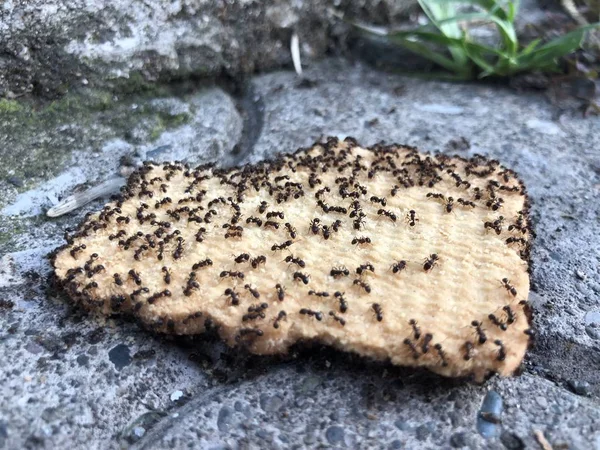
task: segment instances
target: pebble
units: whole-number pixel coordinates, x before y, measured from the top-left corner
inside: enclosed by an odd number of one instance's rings
[[[590,338],[600,340],[600,328],[599,328],[592,326],[587,326],[585,329]]]
[[[325,435],[327,439],[330,444],[334,445],[343,441],[344,437],[344,430],[342,427],[336,426],[330,426],[326,431]]]
[[[416,433],[416,438],[421,441],[425,440],[433,433],[435,426],[433,422],[428,422],[428,423],[418,426],[415,431]]]
[[[108,355],[110,360],[118,371],[130,364],[132,360],[132,358],[130,354],[130,350],[128,346],[124,344],[118,344],[109,351]]]
[[[170,400],[174,402],[178,401],[179,400],[183,397],[184,393],[180,390],[175,390],[170,396]]]
[[[416,104],[415,107],[417,109],[424,112],[434,113],[448,115],[457,115],[462,114],[465,110],[464,108],[452,105],[444,104]]]
[[[588,311],[585,315],[584,319],[586,325],[600,325],[600,312],[596,311]]]
[[[21,178],[14,176],[10,176],[7,178],[7,182],[18,188],[20,188],[24,186],[24,184]]]
[[[142,427],[138,426],[133,428],[133,435],[138,438],[139,438],[143,437],[146,432],[146,429]]]
[[[544,397],[538,396],[537,398],[536,396],[536,401],[540,408],[545,409],[548,407],[548,402],[546,398]]]
[[[281,408],[283,404],[283,400],[278,396],[271,396],[265,393],[260,395],[260,404],[262,409],[266,412],[276,412]]]
[[[463,432],[458,432],[453,434],[450,438],[450,445],[454,448],[461,448],[467,446],[467,433]]]
[[[397,439],[391,442],[388,448],[391,450],[395,450],[403,448],[402,447],[402,441],[401,441]]]
[[[477,429],[481,436],[487,439],[488,438],[496,437],[500,432],[500,423],[494,423],[484,418],[487,415],[497,418],[499,421],[503,407],[503,402],[501,397],[496,391],[489,391],[484,398],[481,409],[479,411],[477,418]]]
[[[586,381],[576,380],[570,380],[569,379],[568,384],[572,391],[577,394],[582,396],[586,396],[590,394],[591,392],[591,387],[590,383]]]
[[[76,359],[77,363],[81,366],[88,366],[89,362],[89,357],[85,355],[81,354]]]
[[[576,270],[575,275],[576,273],[577,278],[579,278],[581,280],[585,280],[586,278],[586,274],[580,270]]]
[[[223,432],[228,430],[231,424],[231,420],[233,415],[233,410],[227,406],[223,406],[218,414],[217,422],[217,426],[219,431]]]
[[[542,120],[533,118],[527,121],[526,124],[527,127],[543,134],[555,136],[564,136],[565,132],[556,124],[550,121]]]
[[[394,422],[394,424],[399,430],[404,431],[410,431],[412,430],[412,426],[406,421],[402,420],[398,420]]]
[[[500,437],[501,442],[507,449],[512,450],[524,450],[525,446],[521,438],[515,434],[511,432],[507,431],[503,431]]]

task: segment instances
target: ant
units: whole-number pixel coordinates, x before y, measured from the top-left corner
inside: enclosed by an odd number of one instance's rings
[[[70,250],[70,254],[75,260],[77,252],[79,252],[87,248],[85,244],[80,244],[82,245],[76,246]]]
[[[340,312],[345,313],[347,310],[347,306],[348,308],[347,302],[344,297],[344,293],[342,293],[338,291],[334,292],[334,296],[338,299],[340,307]]]
[[[280,311],[275,319],[273,323],[273,327],[276,329],[278,329],[280,325],[279,324],[280,321],[286,319],[287,315],[285,311]]]
[[[279,301],[283,301],[285,296],[285,290],[278,282],[275,287],[277,291],[277,296]]]
[[[164,280],[166,284],[170,284],[171,280],[171,274],[169,270],[166,266],[163,266],[161,270],[165,273],[164,278]]]
[[[385,207],[387,203],[385,198],[383,197],[371,196],[370,199],[371,202],[375,203],[379,203],[383,206]]]
[[[237,293],[232,289],[231,288],[227,288],[224,292],[224,295],[230,296],[231,300],[231,304],[234,306],[238,306],[239,304],[239,294]]]
[[[444,200],[445,198],[443,194],[439,193],[431,193],[431,192],[426,195],[427,198],[441,199]]]
[[[435,344],[434,347],[438,353],[439,356],[442,361],[442,365],[443,367],[447,367],[448,365],[447,358],[445,353],[442,348],[442,345],[438,343],[439,344]]]
[[[507,305],[502,308],[506,313],[507,315],[507,323],[510,324],[514,323],[516,320],[516,316],[512,309],[511,309],[509,305]]]
[[[453,209],[454,201],[453,197],[448,197],[445,204],[445,209],[447,213],[451,213]]]
[[[465,344],[465,351],[464,360],[466,361],[470,360],[473,356],[473,351],[474,347],[472,343],[469,341],[468,340]]]
[[[262,222],[263,223],[261,219],[257,217],[251,216],[246,219],[246,222],[247,224],[251,223],[255,223],[258,227],[262,226]]]
[[[282,250],[287,248],[293,244],[293,241],[289,240],[281,244],[276,244],[271,247],[271,250],[274,251]]]
[[[275,229],[279,229],[279,224],[278,222],[267,220],[264,224],[264,228],[271,227]]]
[[[351,242],[352,244],[353,245],[371,244],[371,239],[368,237],[361,237],[357,238],[353,238]]]
[[[420,356],[416,346],[409,338],[405,338],[403,342],[403,343],[409,347],[412,353],[413,359],[417,360],[419,357]]]
[[[377,321],[380,322],[383,320],[383,312],[380,304],[376,303],[373,303],[371,306],[376,316]]]
[[[318,292],[313,290],[309,290],[308,295],[314,295],[320,297],[328,297],[329,295],[329,293],[324,291],[322,292]]]
[[[261,201],[260,206],[259,205],[258,210],[260,214],[264,214],[268,206],[268,203],[265,201]]]
[[[476,328],[476,332],[478,336],[478,342],[479,344],[483,344],[487,341],[487,337],[484,332],[484,331],[481,327],[482,323],[476,320],[473,320],[471,323],[472,326]]]
[[[336,315],[334,311],[329,311],[329,314],[332,318],[343,326],[345,326],[346,320],[341,317],[337,315]]]
[[[322,228],[323,236],[325,240],[328,240],[331,235],[330,231],[328,226],[323,226]]]
[[[426,258],[423,267],[426,272],[429,271],[434,268],[439,260],[439,256],[438,255],[434,253],[435,254],[430,254],[428,258]]]
[[[119,274],[117,273],[116,273],[112,276],[114,277],[114,281],[117,286],[121,286],[123,285],[123,281]]]
[[[349,275],[349,271],[346,267],[342,266],[343,267],[333,267],[330,272],[330,275],[335,278],[343,276],[347,276]]]
[[[316,218],[315,218],[311,220],[310,225],[311,230],[314,235],[315,233],[315,235],[319,233],[320,225],[320,219]]]
[[[277,217],[283,220],[284,218],[284,213],[279,211],[277,211],[267,212],[266,217],[268,219],[270,219],[274,217]]]
[[[236,336],[236,341],[239,342],[242,337],[248,336],[253,334],[257,336],[258,337],[263,336],[263,331],[257,328],[242,328],[244,329],[240,329],[238,336]]]
[[[200,261],[192,266],[192,270],[197,270],[197,269],[213,265],[213,263],[211,259],[207,258],[207,259]]]
[[[375,272],[375,268],[374,267],[371,263],[367,262],[368,263],[363,264],[358,267],[357,266],[356,272],[357,274],[362,275],[362,273],[368,270],[372,272]]]
[[[389,218],[394,222],[396,222],[397,218],[395,214],[390,211],[388,211],[384,209],[379,209],[377,213],[379,215],[384,215]]]
[[[498,361],[504,361],[506,358],[506,350],[501,340],[495,340],[494,343],[496,345],[499,347],[497,358]]]
[[[171,292],[168,290],[163,290],[165,291],[158,292],[147,298],[147,302],[150,304],[152,304],[158,299],[162,297],[169,297],[171,296]]]
[[[305,308],[301,308],[299,312],[300,314],[305,315],[313,316],[319,321],[323,320],[322,319],[322,313],[319,311],[314,311],[310,309]]]
[[[507,245],[515,243],[526,245],[527,243],[526,239],[518,237],[510,237],[505,240]]]
[[[423,355],[424,354],[428,353],[429,349],[430,342],[432,341],[433,337],[434,336],[430,333],[428,333],[424,335],[424,337],[423,342],[421,347],[422,351]]]
[[[134,280],[134,281],[139,287],[142,283],[142,281],[139,274],[133,269],[131,269],[128,273],[130,277]]]
[[[234,261],[239,264],[247,261],[250,259],[250,255],[247,253],[243,253],[234,258]]]
[[[403,270],[405,270],[407,263],[405,260],[400,260],[392,265],[391,268],[392,268],[392,272],[395,274]]]
[[[295,272],[293,275],[293,279],[296,280],[301,280],[305,285],[309,283],[309,279],[310,275],[306,275],[300,272]]]
[[[486,206],[494,211],[495,211],[502,207],[502,205],[504,201],[502,198],[498,198],[494,200],[490,200],[486,202]]]
[[[410,319],[408,323],[411,325],[415,339],[417,340],[419,339],[421,335],[421,331],[419,327],[417,325],[417,321],[414,319]]]
[[[220,273],[220,277],[223,278],[228,277],[235,278],[244,279],[244,275],[242,272],[228,271],[223,271]]]
[[[506,279],[508,278],[503,278],[501,282],[504,288],[513,296],[517,296],[517,292],[515,288],[510,284],[510,280]]]
[[[332,226],[331,226],[334,232],[338,232],[339,228],[341,228],[342,223],[341,220],[337,219],[332,224]]]
[[[260,255],[251,260],[251,264],[252,268],[256,269],[261,263],[264,264],[266,263],[266,256],[262,255]]]
[[[416,219],[416,214],[415,210],[411,210],[407,213],[406,218],[409,224],[409,226],[414,227],[419,219],[417,217]]]
[[[305,262],[302,259],[298,258],[296,258],[292,255],[290,255],[285,258],[285,262],[292,264],[295,264],[302,268],[306,267],[305,266]]]
[[[460,204],[466,207],[476,208],[476,204],[474,202],[462,199],[463,198],[458,198],[457,201]]]
[[[257,299],[260,298],[260,294],[256,289],[252,288],[250,284],[245,284],[244,287],[246,289],[250,292],[253,297]]]
[[[285,226],[291,238],[294,239],[297,237],[297,230],[289,223],[285,223]]]
[[[506,323],[505,323],[501,321],[493,314],[489,314],[488,317],[489,320],[495,325],[499,327],[502,331],[506,331],[507,327]]]
[[[355,279],[353,282],[354,285],[358,285],[362,287],[367,293],[370,293],[371,291],[371,287],[365,282],[359,279]]]

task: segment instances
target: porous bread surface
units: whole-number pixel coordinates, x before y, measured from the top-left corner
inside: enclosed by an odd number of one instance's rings
[[[90,215],[73,235],[65,234],[68,244],[57,252],[53,261],[56,277],[75,301],[104,314],[129,313],[154,330],[177,334],[198,334],[213,326],[230,345],[243,344],[256,354],[282,353],[298,340],[316,340],[344,350],[406,366],[420,366],[449,377],[471,375],[480,380],[493,371],[508,376],[518,368],[528,346],[530,313],[526,301],[529,289],[528,266],[530,235],[526,191],[514,172],[482,157],[466,158],[423,155],[412,148],[398,145],[361,148],[353,139],[331,140],[269,162],[225,170],[207,166],[191,168],[179,163],[147,164],[131,177],[120,199],[107,204],[101,212]]]

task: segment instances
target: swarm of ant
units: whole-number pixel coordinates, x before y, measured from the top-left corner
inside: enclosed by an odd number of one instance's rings
[[[192,167],[182,163],[146,164],[133,174],[117,196],[99,212],[89,215],[77,229],[65,232],[66,243],[53,257],[56,279],[72,299],[90,310],[105,314],[131,314],[152,331],[174,334],[198,334],[211,327],[230,345],[242,345],[259,354],[283,353],[298,340],[317,339],[340,348],[401,365],[421,366],[446,376],[472,375],[479,381],[493,371],[508,376],[517,370],[529,342],[531,313],[527,302],[529,258],[532,234],[526,190],[514,171],[481,156],[467,158],[422,154],[412,147],[380,144],[364,149],[353,139],[331,139],[260,164],[228,169],[208,165]]]

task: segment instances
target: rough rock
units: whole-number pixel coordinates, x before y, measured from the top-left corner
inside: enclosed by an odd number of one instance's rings
[[[514,91],[496,86],[431,82],[388,75],[336,60],[326,60],[306,72],[310,88],[289,71],[255,77],[250,82],[260,103],[256,144],[236,158],[254,162],[278,151],[291,151],[328,134],[352,135],[368,145],[382,139],[416,145],[423,150],[443,150],[464,155],[485,154],[518,171],[530,190],[537,235],[534,245],[531,300],[536,310],[537,343],[530,351],[521,377],[489,380],[483,385],[447,380],[435,376],[367,361],[318,347],[297,349],[286,358],[259,358],[227,350],[213,338],[174,341],[148,334],[126,321],[111,318],[103,324],[70,308],[64,298],[56,295],[45,279],[51,270],[44,255],[60,241],[63,230],[103,203],[96,201],[71,216],[50,220],[34,211],[18,217],[2,219],[2,258],[0,262],[0,298],[14,300],[15,306],[0,309],[0,360],[11,362],[0,366],[0,441],[6,448],[117,447],[132,444],[133,448],[166,448],[193,445],[206,448],[304,448],[329,445],[327,431],[334,427],[343,428],[343,440],[335,444],[349,448],[448,448],[460,433],[471,448],[538,448],[533,433],[539,429],[555,448],[589,449],[600,446],[600,356],[596,341],[586,331],[591,313],[600,311],[600,205],[596,200],[600,184],[600,117],[583,118],[579,112],[560,113],[540,94]],[[244,127],[233,100],[222,91],[198,91],[197,123],[213,123],[177,148],[210,160],[210,141],[221,143],[220,158],[234,146]],[[31,161],[61,168],[39,172],[35,178],[24,177],[24,192],[44,190],[61,171],[82,170],[92,183],[116,170],[118,164],[99,170],[122,155],[120,147],[108,147],[90,170],[88,156],[111,137],[97,134],[97,126],[82,126],[75,143],[97,136],[97,146],[79,145],[68,158],[40,153],[31,154]],[[500,436],[486,440],[476,432],[477,414],[488,391],[497,391],[504,403]],[[131,363],[117,371],[108,352],[122,343],[130,349]],[[14,204],[17,187],[8,183],[2,185],[3,209]],[[215,109],[201,97],[212,92],[220,99],[220,120],[214,120]],[[548,127],[528,127],[530,120],[550,122],[563,132],[547,134]],[[36,134],[32,129],[11,147],[20,152]],[[21,167],[0,152],[0,167],[16,166],[15,175],[21,176]],[[261,406],[265,399],[280,399],[281,408],[266,412]],[[128,145],[151,150],[143,133]],[[174,391],[186,392],[187,404],[169,400]],[[572,393],[573,379],[586,388],[586,397]],[[157,134],[177,136],[185,124]],[[4,136],[11,112],[5,113],[1,126]],[[41,126],[36,133],[46,137],[49,130]],[[576,277],[576,269],[586,273],[584,281]],[[538,398],[546,398],[548,407],[541,408]],[[87,365],[81,363],[80,355],[88,356]]]
[[[139,0],[114,2],[106,0],[35,0],[26,2],[11,0],[3,3],[0,10],[0,97],[12,98],[29,92],[50,98],[79,86],[110,84],[126,90],[140,89],[155,81],[193,76],[207,77],[222,73],[242,74],[291,64],[289,41],[294,30],[299,34],[305,61],[321,57],[344,37],[345,29],[328,11],[333,7],[350,15],[370,22],[381,23],[397,22],[416,1],[412,0],[309,1],[299,2],[280,0],[265,2],[246,0],[221,1],[197,0]]]

